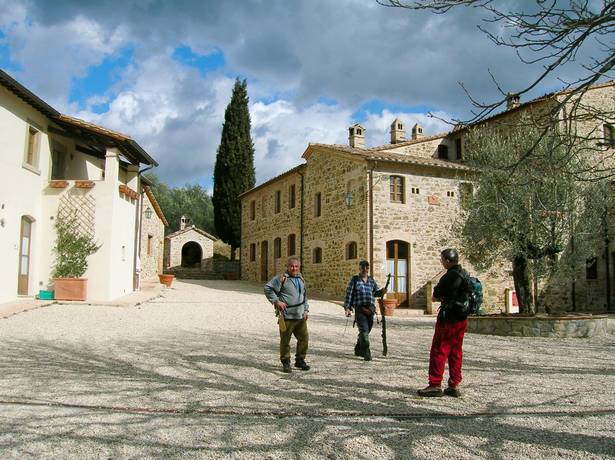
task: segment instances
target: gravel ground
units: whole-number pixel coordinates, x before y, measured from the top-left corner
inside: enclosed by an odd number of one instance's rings
[[[0,319],[0,458],[311,458],[615,458],[615,364],[615,335],[584,339],[511,338],[467,334],[464,347],[463,398],[419,398],[414,391],[424,386],[434,318],[391,317],[388,322],[389,356],[381,357],[380,325],[372,333],[373,362],[366,363],[352,354],[356,333],[337,304],[311,300],[309,372],[281,373],[277,355],[278,336],[273,311],[258,286],[238,281],[177,282],[160,297],[137,307],[55,305]]]

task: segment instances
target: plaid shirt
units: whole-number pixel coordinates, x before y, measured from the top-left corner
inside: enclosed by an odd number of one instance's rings
[[[351,309],[351,311],[354,307],[369,306],[375,306],[375,296],[381,296],[382,293],[374,279],[370,275],[366,282],[359,276],[354,275],[348,284],[344,304],[344,308]]]

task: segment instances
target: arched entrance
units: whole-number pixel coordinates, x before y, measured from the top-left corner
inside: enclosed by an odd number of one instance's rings
[[[409,253],[409,243],[399,240],[391,240],[386,243],[387,270],[392,276],[389,291],[394,293],[400,307],[408,307]]]
[[[203,254],[202,248],[197,242],[192,241],[187,243],[182,247],[181,256],[181,266],[191,268],[196,267],[200,267],[201,262]]]

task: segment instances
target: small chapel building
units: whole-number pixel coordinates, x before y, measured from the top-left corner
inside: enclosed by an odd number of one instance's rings
[[[180,218],[180,230],[170,234],[165,237],[165,248],[164,267],[166,271],[172,272],[180,268],[189,269],[196,269],[200,270],[209,268],[213,259],[213,244],[217,239],[216,237],[195,226],[190,224],[190,218],[184,215]]]

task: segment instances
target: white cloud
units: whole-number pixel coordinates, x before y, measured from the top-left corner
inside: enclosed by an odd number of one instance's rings
[[[23,69],[15,75],[38,94],[44,94],[48,102],[62,110],[68,107],[67,99],[72,80],[86,75],[90,67],[101,63],[104,58],[113,54],[125,43],[125,37],[122,27],[106,30],[94,20],[81,16],[69,17],[65,22],[46,25],[28,19],[21,5],[16,5],[13,15],[4,15],[0,17],[0,23],[6,31],[6,41],[10,47],[12,60],[18,63]]]

